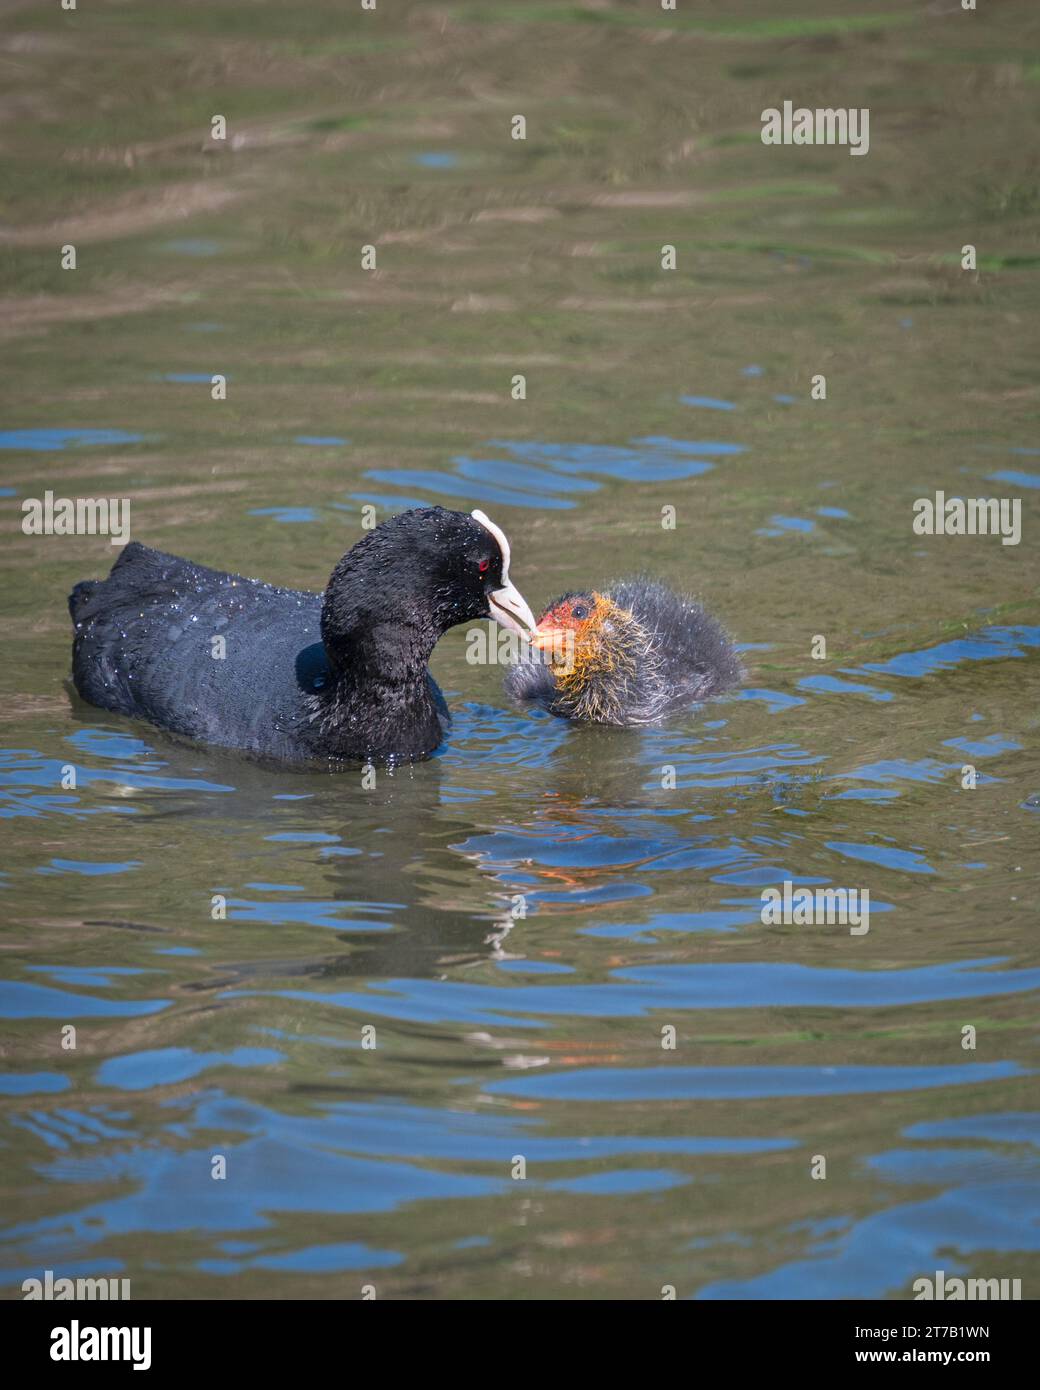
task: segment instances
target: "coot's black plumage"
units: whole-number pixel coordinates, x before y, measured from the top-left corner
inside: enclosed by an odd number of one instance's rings
[[[460,622],[492,617],[520,633],[533,625],[533,614],[509,579],[509,545],[504,533],[479,511],[469,515],[437,507],[403,511],[364,536],[338,563],[323,594],[296,591],[210,569],[134,542],[127,545],[105,580],[77,583],[68,602],[74,623],[73,678],[78,692],[91,703],[197,740],[291,762],[358,760],[408,761],[430,754],[442,740],[448,710],[427,668],[437,638]]]
[[[580,721],[622,725],[650,724],[683,707],[717,694],[738,684],[745,676],[738,655],[722,626],[694,600],[645,577],[619,582],[602,591],[564,594],[547,607],[531,637],[534,650],[506,673],[506,689],[515,699],[536,701],[556,715]]]

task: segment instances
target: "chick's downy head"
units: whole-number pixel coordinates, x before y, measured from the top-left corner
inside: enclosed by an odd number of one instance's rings
[[[624,723],[633,685],[640,675],[640,663],[649,660],[652,643],[649,635],[630,610],[621,607],[608,595],[594,591],[563,595],[542,615],[531,637],[532,644],[541,651],[554,677],[558,700],[570,716],[603,723]]]

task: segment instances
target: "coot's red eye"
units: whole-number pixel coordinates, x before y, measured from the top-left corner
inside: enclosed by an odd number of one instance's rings
[[[490,567],[490,559],[486,558],[482,558],[479,562],[478,567],[480,573],[483,574],[487,572]]]

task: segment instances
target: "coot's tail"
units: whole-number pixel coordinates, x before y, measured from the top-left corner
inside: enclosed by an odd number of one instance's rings
[[[99,581],[91,580],[77,583],[70,594],[68,600],[69,609],[73,622],[77,622],[84,607],[95,591]]]
[[[116,573],[129,563],[133,564],[150,555],[164,560],[174,558],[163,556],[135,541],[130,541],[120,552],[113,565],[107,580],[90,580],[78,582],[74,587],[68,599],[69,612],[74,622],[78,622],[85,616],[84,610],[101,585],[108,583]]]

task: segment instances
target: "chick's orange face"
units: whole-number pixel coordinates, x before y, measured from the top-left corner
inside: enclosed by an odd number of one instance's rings
[[[554,670],[565,673],[573,670],[576,659],[596,641],[596,635],[602,622],[605,601],[596,593],[573,593],[564,596],[544,612],[530,637],[531,643],[545,654]]]
[[[540,632],[555,629],[579,631],[592,619],[597,610],[597,594],[568,594],[545,611],[538,623],[536,630]]]

